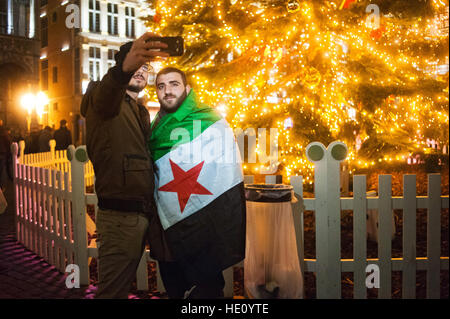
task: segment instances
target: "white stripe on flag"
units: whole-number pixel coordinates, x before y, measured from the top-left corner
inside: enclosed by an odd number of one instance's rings
[[[155,198],[157,203],[158,211],[162,225],[165,230],[180,221],[196,212],[210,203],[216,198],[243,181],[243,175],[239,148],[234,138],[233,131],[225,120],[221,119],[213,124],[191,142],[180,145],[170,152],[156,161],[157,171],[155,179]],[[171,165],[170,160],[186,172],[203,162],[202,169],[196,181],[214,195],[207,195],[191,194],[187,203],[182,212],[179,204],[177,192],[163,191],[158,191],[159,188],[171,182],[174,178]]]

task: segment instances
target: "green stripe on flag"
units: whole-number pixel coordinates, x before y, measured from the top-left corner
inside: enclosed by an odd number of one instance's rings
[[[182,104],[176,112],[165,115],[154,129],[148,143],[148,146],[152,154],[154,161],[156,161],[174,149],[175,146],[190,142],[205,131],[206,129],[217,121],[222,117],[213,109],[207,105],[198,101],[195,93],[192,89]]]

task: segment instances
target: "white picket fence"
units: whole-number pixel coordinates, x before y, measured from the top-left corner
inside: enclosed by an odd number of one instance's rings
[[[316,298],[341,298],[341,272],[354,272],[354,298],[367,298],[366,277],[366,265],[376,264],[380,271],[380,287],[378,291],[378,298],[391,298],[392,271],[402,271],[402,298],[415,298],[417,270],[427,270],[427,298],[440,298],[440,271],[449,269],[448,257],[440,257],[441,214],[449,207],[449,196],[441,196],[441,178],[439,174],[428,174],[428,196],[416,196],[416,175],[404,175],[403,197],[392,197],[391,175],[379,175],[378,197],[366,197],[366,175],[353,176],[353,197],[341,197],[340,182],[340,162],[345,159],[347,148],[342,142],[333,142],[326,148],[321,143],[315,142],[307,146],[307,158],[315,164],[315,183],[314,198],[307,198],[303,200],[306,210],[315,211],[316,259],[304,259],[303,211],[300,200],[293,205],[293,211],[299,259],[302,271],[316,273]],[[75,263],[80,267],[81,285],[89,285],[89,259],[97,257],[97,248],[92,244],[88,246],[86,233],[95,231],[95,224],[87,217],[86,206],[98,204],[96,195],[85,191],[89,175],[88,160],[85,146],[70,146],[67,152],[66,161],[70,162],[69,169],[62,171],[52,168],[36,167],[39,165],[53,167],[43,155],[37,156],[37,165],[31,161],[27,164],[17,162],[17,144],[12,145],[15,174],[15,186],[17,198],[17,239],[64,273],[67,264]],[[353,210],[353,259],[341,259],[341,210]],[[393,209],[403,209],[403,258],[392,258],[392,246],[391,237]],[[378,259],[367,259],[367,211],[371,209],[378,210]],[[427,257],[416,257],[416,209],[427,208]],[[137,289],[148,290],[147,262],[152,261],[147,250],[143,256],[137,272]],[[233,296],[233,266],[223,272],[226,280],[225,297]],[[290,181],[297,198],[303,198],[303,180],[301,176],[291,176]],[[157,289],[164,292],[164,286],[157,270]],[[275,176],[266,176],[266,183],[275,183]],[[253,183],[253,176],[245,176],[245,183]]]
[[[69,183],[71,180],[71,167],[70,163],[67,159],[67,150],[55,150],[56,143],[54,139],[49,141],[50,151],[38,153],[24,154],[25,147],[26,147],[25,143],[22,139],[19,143],[19,147],[20,153],[18,157],[18,162],[25,165],[30,166],[48,169],[56,170],[62,172],[67,172],[69,176]],[[92,164],[89,160],[85,167],[85,186],[93,186],[94,182],[95,176]]]
[[[14,184],[16,195],[16,217],[17,239],[26,247],[36,253],[64,273],[68,264],[77,264],[80,268],[80,284],[89,285],[89,265],[91,258],[96,258],[98,254],[95,239],[88,245],[87,234],[94,235],[96,227],[94,222],[87,213],[87,205],[93,205],[97,214],[97,197],[95,193],[86,193],[86,186],[93,186],[95,178],[92,165],[88,159],[85,145],[75,149],[72,144],[66,151],[55,151],[55,142],[51,139],[50,144],[51,148],[50,152],[31,154],[23,154],[25,146],[24,140],[19,142],[21,155],[17,157],[19,146],[14,142],[12,146],[14,174]],[[136,281],[138,290],[148,290],[148,281],[147,262],[154,261],[149,256],[149,250],[145,250],[138,268]],[[164,291],[164,287],[158,270],[157,275],[157,286],[160,291]]]

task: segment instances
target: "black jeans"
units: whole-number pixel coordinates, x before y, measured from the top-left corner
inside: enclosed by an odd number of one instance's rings
[[[186,299],[216,299],[224,297],[223,290],[225,283],[222,272],[218,272],[217,276],[209,278],[205,278],[199,282],[195,282],[189,281],[186,277],[182,266],[176,262],[162,262],[158,262],[161,276],[169,298],[172,299],[183,299],[187,290],[190,292]]]

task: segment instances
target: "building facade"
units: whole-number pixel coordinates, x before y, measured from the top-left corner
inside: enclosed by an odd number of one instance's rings
[[[39,9],[38,0],[0,0],[0,120],[6,126],[16,129],[26,130],[27,126],[27,110],[21,104],[21,97],[28,92],[36,93],[39,88],[39,25],[37,25]]]
[[[48,94],[49,102],[42,115],[41,123],[58,129],[60,120],[65,119],[73,135],[74,144],[84,144],[84,120],[80,114],[80,102],[90,80],[100,80],[115,63],[114,56],[122,44],[135,39],[143,34],[146,30],[144,23],[140,18],[152,14],[145,0],[41,0],[39,12],[41,38],[40,61],[40,89]]]

